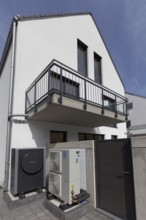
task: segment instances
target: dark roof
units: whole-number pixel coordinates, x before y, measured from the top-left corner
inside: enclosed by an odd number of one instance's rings
[[[12,26],[14,20],[15,22],[28,20],[41,19],[53,18],[60,17],[76,16],[85,15],[90,15],[92,18],[98,31],[103,42],[106,48],[112,62],[117,72],[121,82],[124,88],[125,88],[124,84],[118,71],[115,64],[109,51],[104,40],[98,27],[97,28],[96,20],[95,22],[93,15],[92,17],[92,13],[88,12],[81,12],[77,13],[73,13],[59,14],[51,14],[38,15],[26,16],[22,16],[18,15],[14,17],[11,25],[9,33],[7,39],[6,43],[2,56],[0,64],[0,76],[7,56],[8,51],[12,38],[12,31],[13,33]]]
[[[143,96],[141,95],[128,92],[126,92],[124,93],[130,95],[135,96],[141,98],[142,98],[146,99],[146,96]]]
[[[0,76],[5,62],[5,60],[6,60],[10,45],[12,40],[13,27],[13,23],[12,21],[10,28],[6,42],[3,52],[2,57],[0,63]]]
[[[76,16],[83,15],[91,15],[91,16],[93,15],[89,12],[80,12],[78,13],[73,13],[59,14],[45,14],[41,15],[43,14],[38,15],[24,16],[17,15],[16,18],[17,16],[18,20],[22,21],[24,20],[43,19],[51,18],[62,17]]]

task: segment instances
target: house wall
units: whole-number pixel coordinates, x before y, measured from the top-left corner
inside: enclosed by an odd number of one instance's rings
[[[30,121],[25,124],[12,124],[12,143],[11,147],[14,148],[19,147],[17,148],[32,147],[45,147],[47,142],[48,144],[50,141],[50,130],[62,131],[66,131],[67,133],[67,140],[68,142],[73,141],[77,141],[78,139],[78,133],[88,133],[99,134],[103,134],[105,135],[105,139],[111,139],[111,135],[117,135],[119,139],[120,138],[125,138],[127,133],[122,131],[127,128],[125,128],[125,123],[122,123],[117,126],[121,126],[121,132],[120,133],[118,128],[99,127],[101,128],[89,128],[78,126],[69,125],[63,124],[50,123],[46,122],[32,121]]]
[[[141,220],[145,218],[146,214],[146,189],[145,191],[146,187],[146,136],[140,136],[138,137],[133,137],[131,138],[132,148],[133,166],[134,178],[135,196],[136,210],[136,218],[137,220]]]
[[[10,46],[9,52],[6,59],[5,64],[3,68],[2,72],[0,76],[0,185],[3,185],[4,174],[5,162],[5,158],[6,142],[7,126],[8,114],[8,110],[9,92],[10,75],[11,67],[11,63],[12,49]]]
[[[63,63],[76,70],[77,70],[77,39],[78,39],[88,46],[88,77],[94,80],[94,63],[93,58],[95,52],[102,57],[102,79],[103,85],[124,96],[124,88],[103,42],[99,33],[90,15],[84,15],[80,16],[74,16],[43,19],[33,19],[22,21],[18,21],[17,29],[15,59],[15,81],[14,86],[13,109],[12,114],[25,114],[25,92],[30,85],[38,76],[47,65],[54,59],[55,59]],[[49,138],[50,130],[64,130],[68,132],[68,141],[74,141],[78,140],[78,132],[105,134],[105,139],[111,138],[111,135],[115,135],[118,133],[119,138],[125,136],[126,128],[121,124],[118,125],[119,129],[111,128],[88,128],[70,125],[47,123],[30,121],[23,124],[17,124],[13,122],[12,125],[11,148],[18,147],[39,147],[44,146],[50,141]],[[7,73],[3,74],[7,78],[8,70]],[[4,156],[2,162],[4,168]],[[1,145],[5,146],[5,142]]]
[[[133,135],[146,134],[146,119],[145,115],[146,105],[146,97],[144,97],[128,93],[126,93],[126,97],[128,98],[129,102],[132,102],[133,104],[133,109],[129,110],[129,116],[128,118],[131,122],[131,126],[129,132],[130,135]]]
[[[93,56],[95,52],[102,57],[102,73],[103,85],[123,95],[124,95],[124,88],[113,65],[101,38],[90,15],[83,15],[81,16],[74,16],[34,20],[22,21],[18,22],[17,31],[16,65],[15,72],[15,81],[14,98],[13,113],[23,114],[25,109],[25,91],[34,80],[49,63],[54,59],[58,60],[76,70],[77,70],[77,39],[79,39],[88,46],[88,77],[94,80],[94,67]],[[12,133],[12,147],[30,146],[37,146],[35,141],[33,140],[32,136],[37,136],[32,131],[28,125],[19,125],[13,124]],[[42,134],[39,141],[41,145],[45,145],[47,137],[48,139],[49,135],[48,129],[45,133],[41,123],[38,123],[38,129],[40,134]],[[66,129],[71,132],[69,140],[76,140],[77,134],[74,132],[81,129],[77,127],[70,131],[71,127],[66,125]],[[56,128],[64,129],[64,126],[56,125]],[[46,126],[51,127],[51,123]],[[122,131],[124,127],[120,125]],[[21,134],[25,134],[23,139]],[[109,129],[107,129],[108,133]]]

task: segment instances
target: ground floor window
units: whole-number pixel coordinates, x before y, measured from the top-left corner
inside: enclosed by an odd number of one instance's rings
[[[66,142],[67,140],[67,132],[61,131],[52,131],[54,130],[50,131],[50,143],[51,143]]]
[[[115,139],[114,140],[118,138],[118,136],[116,135],[111,135],[111,139]]]
[[[79,141],[90,140],[104,140],[104,135],[103,134],[99,134],[85,133],[78,133],[78,139]]]

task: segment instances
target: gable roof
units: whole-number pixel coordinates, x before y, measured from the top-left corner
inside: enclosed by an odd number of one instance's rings
[[[90,15],[92,18],[96,28],[99,33],[102,40],[112,62],[122,84],[125,89],[125,87],[121,77],[113,60],[111,55],[103,38],[100,31],[92,14],[93,13],[87,12],[78,12],[80,13],[75,13],[57,14],[48,14],[27,16],[22,16],[18,15],[14,17],[13,18],[9,32],[6,42],[4,50],[2,56],[0,64],[0,76],[6,59],[9,48],[9,47],[11,43],[13,32],[13,27],[12,29],[13,23],[13,22],[24,21],[40,19],[54,18],[63,17],[75,16]]]

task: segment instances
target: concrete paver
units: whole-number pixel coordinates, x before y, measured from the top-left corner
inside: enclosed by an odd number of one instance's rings
[[[4,200],[2,193],[0,196],[0,220],[57,220],[57,218],[50,213],[44,206],[43,203],[44,199],[45,198],[30,202],[29,204],[26,204],[18,208],[10,209],[9,209],[5,201]],[[86,214],[86,215],[80,217],[78,220],[109,220],[111,219],[105,216],[93,209],[93,210],[87,213]]]

